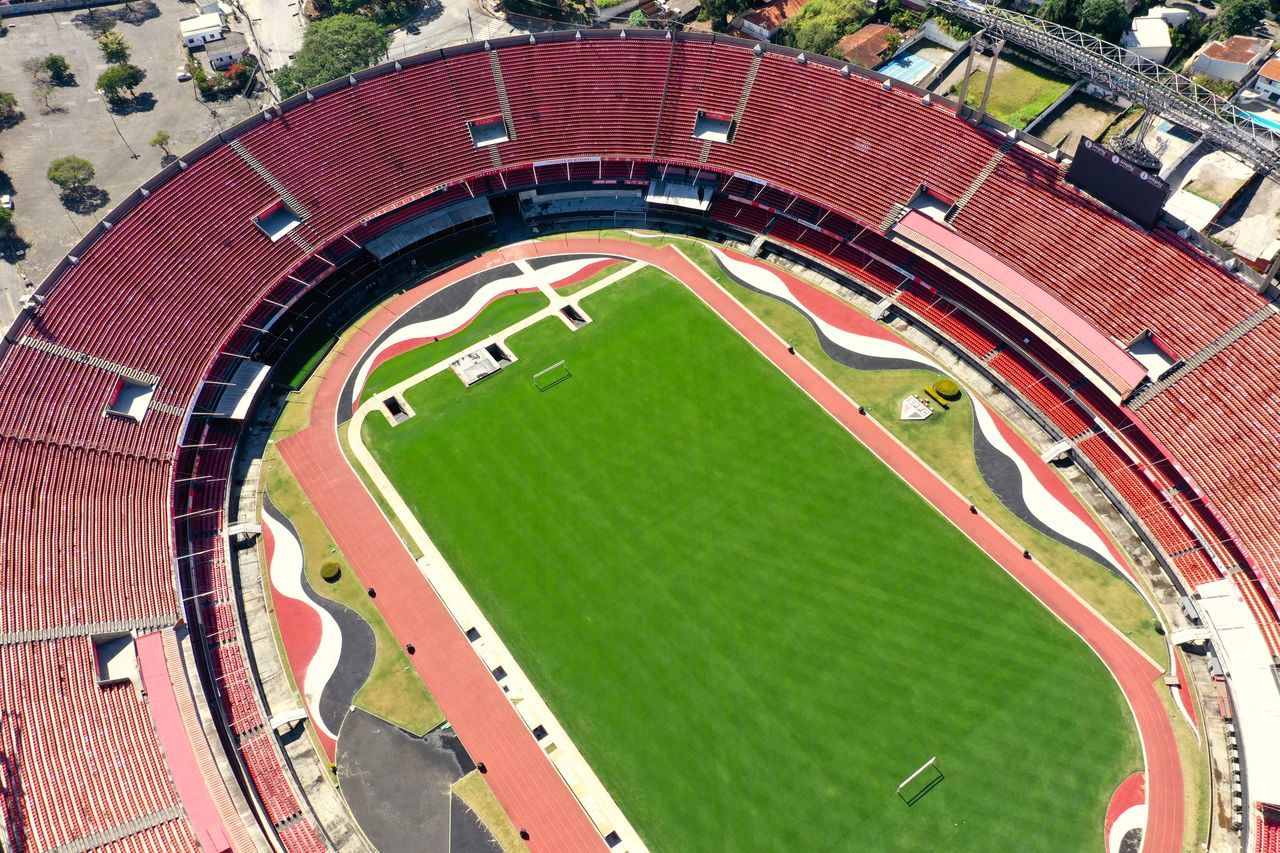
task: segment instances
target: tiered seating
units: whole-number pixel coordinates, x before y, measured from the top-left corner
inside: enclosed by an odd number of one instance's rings
[[[729,171],[753,175],[814,201],[854,213],[863,223],[877,224],[895,203],[904,203],[923,182],[938,196],[953,200],[962,194],[1000,144],[993,135],[960,126],[950,108],[923,105],[919,98],[904,91],[884,92],[875,81],[857,76],[843,78],[834,67],[814,64],[800,65],[791,56],[770,52],[764,56],[733,145],[713,145],[709,163]],[[835,166],[833,159],[836,152],[848,152]]]
[[[233,427],[198,424],[185,443],[213,442],[208,454],[178,449],[183,417],[202,378],[224,377],[256,345],[253,327],[275,314],[262,300],[287,303],[332,269],[315,255],[350,256],[349,231],[362,239],[430,204],[566,178],[646,180],[650,163],[717,179],[729,193],[762,200],[797,217],[776,219],[776,235],[837,265],[1002,370],[1071,435],[1095,412],[1119,436],[1084,438],[1078,447],[1110,480],[1193,584],[1211,578],[1205,548],[1232,566],[1249,550],[1260,577],[1276,589],[1280,566],[1265,448],[1276,446],[1276,321],[1267,323],[1152,401],[1140,418],[1202,490],[1203,498],[1181,491],[1185,478],[1153,440],[1133,430],[1127,412],[1081,388],[1089,413],[1037,378],[1037,370],[1070,384],[1079,378],[1058,354],[1032,343],[1027,363],[994,352],[999,335],[1018,336],[1017,326],[871,229],[923,184],[944,200],[961,196],[1002,140],[957,118],[952,109],[810,58],[805,65],[771,47],[764,53],[733,142],[707,145],[691,136],[696,109],[726,115],[736,110],[754,53],[733,41],[603,33],[551,34],[497,48],[516,137],[491,152],[473,147],[465,123],[501,112],[489,55],[481,49],[452,49],[297,105],[242,134],[239,140],[309,214],[294,236],[272,243],[251,218],[279,200],[277,190],[228,145],[210,146],[113,222],[42,290],[44,305],[9,337],[68,347],[71,357],[16,344],[0,357],[0,632],[173,620],[179,611],[170,571],[177,556],[185,594],[202,594],[198,617],[216,670],[234,675],[222,700],[252,777],[288,845],[310,850],[316,841],[266,734],[236,636],[219,530]],[[1167,231],[1141,232],[1064,185],[1057,165],[1015,148],[954,222],[959,231],[1018,267],[1120,341],[1151,327],[1186,357],[1255,312],[1261,299]],[[66,650],[87,640],[23,642],[2,648],[4,710],[50,704],[32,717],[0,715],[6,755],[16,754],[25,792],[19,827],[40,849],[74,840],[101,822],[170,804],[158,745],[127,690],[94,688]],[[117,374],[111,364],[159,377],[153,408],[141,424],[101,415]],[[711,215],[759,227],[757,209],[717,202]],[[1252,585],[1250,602],[1265,630],[1275,632],[1274,613]],[[113,738],[122,763],[99,774],[101,738]],[[53,731],[17,744],[18,719]],[[43,675],[25,694],[11,687],[34,667]],[[1214,519],[1205,502],[1220,512],[1234,539]],[[1247,399],[1233,398],[1227,387],[1248,387]],[[1178,513],[1208,538],[1199,542]],[[1177,432],[1192,413],[1195,430]]]
[[[1214,265],[1165,228],[1149,233],[1129,224],[1066,184],[1061,172],[1034,155],[1015,149],[1004,159],[953,223],[961,233],[1008,261],[1117,339],[1128,341],[1150,327],[1184,357],[1193,354],[1261,306],[1261,300],[1226,271]]]
[[[1021,356],[1009,351],[1002,351],[995,354],[988,362],[991,369],[1004,378],[1021,394],[1027,398],[1069,438],[1073,438],[1089,430],[1092,426],[1084,412],[1069,397],[1032,368]]]
[[[0,525],[0,561],[3,583],[0,593],[0,633],[100,623],[118,624],[122,630],[142,625],[172,624],[178,613],[167,539],[154,534],[156,521],[164,518],[167,507],[169,464],[155,459],[131,458],[118,453],[24,440],[4,439],[0,441],[0,492],[3,496],[4,523]]]
[[[1280,806],[1264,805],[1259,809],[1256,819],[1254,835],[1255,843],[1254,850],[1258,853],[1280,853]]]
[[[1174,556],[1172,559],[1179,573],[1191,588],[1221,579],[1221,574],[1203,549],[1197,549],[1179,556]]]
[[[299,814],[297,801],[284,776],[280,771],[280,764],[270,740],[272,736],[268,731],[241,739],[239,749],[244,762],[256,785],[269,819],[276,825]]]
[[[200,597],[200,622],[212,663],[212,677],[230,730],[239,740],[239,751],[273,825],[292,820],[291,826],[307,821],[295,820],[301,813],[299,802],[270,741],[274,734],[266,729],[266,721],[241,647],[233,603],[230,598],[223,547],[223,508],[239,430],[239,422],[216,420],[192,423],[186,443],[190,448],[180,452],[177,462],[179,470],[191,480],[180,493],[186,499],[175,504],[176,516],[187,516],[178,526],[188,536],[186,553],[191,554],[192,578],[209,580],[210,586],[194,590]],[[306,840],[307,830],[293,830],[303,849],[309,849]]]
[[[758,233],[763,231],[773,217],[769,212],[748,204],[743,204],[727,199],[718,199],[713,202],[710,212],[712,218],[736,228]]]
[[[1113,486],[1121,497],[1143,523],[1162,549],[1169,555],[1194,549],[1198,545],[1188,530],[1169,510],[1167,504],[1149,480],[1128,461],[1108,436],[1096,435],[1087,438],[1077,444],[1077,450],[1086,457]]]
[[[173,806],[179,799],[166,771],[147,708],[130,682],[97,687],[92,642],[85,637],[10,645],[0,645],[0,708],[0,750],[8,785],[22,793],[14,799],[29,850],[47,850]]]
[[[326,847],[313,826],[307,820],[297,820],[279,828],[279,835],[286,849],[295,853],[324,853]]]
[[[1280,365],[1275,357],[1280,348],[1280,319],[1270,319],[1153,398],[1136,415],[1169,450],[1239,539],[1247,543],[1253,564],[1273,595],[1280,594],[1280,528],[1276,523],[1275,447],[1280,446]]]

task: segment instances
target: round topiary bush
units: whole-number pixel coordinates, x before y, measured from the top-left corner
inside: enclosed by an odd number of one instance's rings
[[[321,576],[327,583],[334,583],[341,576],[341,566],[337,560],[331,558],[326,560],[321,564],[320,571]]]
[[[937,381],[933,387],[935,392],[940,396],[946,399],[957,399],[960,395],[960,390],[957,383],[953,380],[948,378],[944,378]]]

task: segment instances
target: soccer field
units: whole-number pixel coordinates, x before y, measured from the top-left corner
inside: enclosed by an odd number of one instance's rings
[[[1141,761],[1136,734],[1119,689],[1091,651],[686,289],[657,271],[645,270],[583,301],[594,322],[574,332],[551,318],[508,340],[520,361],[467,390],[447,371],[406,392],[416,416],[394,429],[378,416],[364,422],[368,446],[630,820],[653,850],[1097,850],[1109,793]],[[934,754],[945,778],[909,807],[895,792],[899,783]],[[564,359],[570,376],[539,392],[533,375]]]

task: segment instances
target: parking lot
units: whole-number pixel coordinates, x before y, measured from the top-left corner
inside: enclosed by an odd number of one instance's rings
[[[175,71],[186,59],[178,37],[178,20],[195,14],[194,5],[176,0],[145,0],[128,5],[9,18],[7,35],[0,39],[0,91],[13,92],[23,113],[22,121],[0,132],[0,193],[12,193],[15,206],[15,227],[26,248],[25,257],[0,259],[0,324],[7,325],[16,313],[25,283],[37,283],[109,208],[161,168],[164,153],[149,143],[158,130],[167,130],[171,137],[168,149],[178,155],[251,114],[261,104],[241,98],[207,103],[198,98],[192,84],[178,82]],[[137,90],[136,108],[123,114],[112,113],[94,87],[98,75],[108,67],[97,48],[92,23],[112,18],[132,47],[131,62],[147,70],[147,78]],[[99,207],[78,214],[67,209],[45,174],[50,161],[69,154],[87,158],[97,170],[93,184],[106,194]],[[67,57],[75,84],[54,89],[46,107],[23,63],[53,53]]]

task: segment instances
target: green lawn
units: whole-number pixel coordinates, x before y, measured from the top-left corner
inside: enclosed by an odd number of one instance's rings
[[[510,294],[500,297],[484,308],[470,324],[455,334],[408,351],[387,360],[370,373],[360,397],[362,403],[378,392],[393,386],[448,356],[488,337],[531,315],[549,304],[547,297],[539,292]]]
[[[421,735],[443,722],[444,717],[371,599],[367,595],[364,586],[338,549],[277,449],[269,446],[263,456],[262,472],[263,482],[276,507],[289,518],[299,536],[303,548],[306,576],[313,590],[356,611],[372,628],[376,642],[375,663],[367,680],[355,697],[354,704],[411,732]],[[331,556],[343,567],[337,582],[329,583],[320,577],[320,564]],[[293,672],[286,667],[291,679]]]
[[[650,268],[585,300],[594,322],[574,333],[552,318],[509,341],[520,361],[467,391],[447,372],[407,391],[417,416],[393,430],[379,417],[367,420],[365,440],[631,821],[654,850],[1096,850],[1109,792],[1141,762],[1137,740],[1122,695],[1093,653],[685,289]],[[933,754],[947,778],[911,808],[896,797],[897,784]],[[540,393],[531,376],[565,358],[573,377]]]
[[[987,110],[998,119],[1018,128],[1024,128],[1068,90],[1070,82],[1028,63],[1005,56],[998,61]],[[965,103],[974,108],[980,104],[986,84],[987,71],[981,70],[971,74]],[[956,86],[950,94],[954,95],[959,92]],[[981,64],[984,69],[987,64],[985,60]]]

